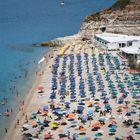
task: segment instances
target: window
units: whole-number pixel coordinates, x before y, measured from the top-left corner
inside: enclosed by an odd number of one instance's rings
[[[132,42],[128,42],[128,46],[132,46]]]
[[[119,47],[122,47],[121,43],[119,43]]]
[[[127,45],[124,43],[122,43],[122,47],[125,47]]]

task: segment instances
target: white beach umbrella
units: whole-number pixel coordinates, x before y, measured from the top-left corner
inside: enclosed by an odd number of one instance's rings
[[[28,124],[24,124],[23,127],[26,128],[30,128],[30,125]]]
[[[105,131],[101,130],[96,131],[99,133],[103,133]]]

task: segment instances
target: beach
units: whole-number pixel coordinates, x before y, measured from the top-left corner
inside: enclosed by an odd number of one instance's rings
[[[50,139],[58,140],[61,139],[68,140],[66,139],[80,140],[85,139],[90,140],[94,139],[111,140],[118,138],[123,140],[129,137],[133,138],[135,140],[139,139],[139,102],[138,94],[139,87],[136,83],[136,79],[138,82],[140,77],[136,74],[131,74],[128,67],[117,54],[117,51],[107,52],[96,47],[90,42],[83,43],[81,40],[77,40],[65,45],[64,47],[53,50],[47,62],[45,59],[43,68],[39,74],[24,104],[23,108],[17,116],[11,128],[9,129],[5,140],[18,140],[28,138],[39,140]]]

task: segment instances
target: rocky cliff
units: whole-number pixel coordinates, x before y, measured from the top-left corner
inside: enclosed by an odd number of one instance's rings
[[[86,17],[82,25],[79,33],[80,33],[82,37],[90,39],[90,37],[96,33],[104,32],[119,33],[131,35],[140,35],[140,0],[118,0],[113,6],[109,8],[99,12]]]

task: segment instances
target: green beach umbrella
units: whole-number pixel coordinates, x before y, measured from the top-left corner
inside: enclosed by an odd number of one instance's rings
[[[96,137],[100,137],[104,134],[100,133],[95,134]]]
[[[111,132],[116,132],[116,129],[112,128],[108,131],[110,132],[113,133]]]

